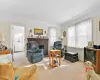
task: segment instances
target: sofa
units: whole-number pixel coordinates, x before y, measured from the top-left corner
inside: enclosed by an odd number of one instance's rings
[[[8,49],[6,50],[0,51],[0,63],[2,63],[13,62],[13,54],[12,49]]]
[[[39,46],[37,42],[35,41],[29,41],[27,44],[27,58],[30,63],[36,63],[41,61],[42,59],[43,61],[44,53],[44,49],[39,49]]]
[[[54,49],[61,50],[61,57],[65,56],[64,55],[64,49],[62,47],[62,42],[60,41],[56,41],[55,43],[54,41],[53,49],[56,50]]]
[[[38,80],[37,75],[37,66],[35,65],[31,65],[29,66],[19,67],[15,67],[14,70],[14,80]]]
[[[0,55],[0,63],[3,63],[12,62],[12,55],[11,54],[7,54],[5,55]]]
[[[16,67],[10,62],[8,63],[1,63],[0,66],[0,80],[38,80],[37,77],[37,66],[35,65],[26,66],[22,67]]]

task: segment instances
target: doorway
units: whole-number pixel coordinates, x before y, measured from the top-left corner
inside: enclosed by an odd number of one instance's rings
[[[13,52],[15,53],[20,52],[24,52],[25,40],[25,27],[23,26],[17,26],[13,25],[12,28],[12,42]]]

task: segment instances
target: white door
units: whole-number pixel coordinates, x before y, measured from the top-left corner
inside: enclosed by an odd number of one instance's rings
[[[24,35],[25,37],[24,32],[25,30],[23,26],[13,26],[13,46],[14,50],[13,48],[14,52],[17,52],[24,51],[24,45],[25,47],[24,42],[24,38],[25,40]]]

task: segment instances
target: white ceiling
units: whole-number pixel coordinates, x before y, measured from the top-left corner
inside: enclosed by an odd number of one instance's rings
[[[34,20],[48,22],[54,24],[59,24],[64,22],[70,19],[71,19],[76,16],[94,7],[100,3],[100,0],[0,0],[0,17],[6,16],[4,17],[11,20],[17,19],[20,20],[20,19],[23,20],[30,21]]]

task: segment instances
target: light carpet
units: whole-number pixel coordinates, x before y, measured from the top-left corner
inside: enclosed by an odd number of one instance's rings
[[[86,80],[86,75],[84,70],[84,66],[83,62],[78,62],[72,63],[66,60],[62,59],[62,62],[61,66],[53,68],[52,68],[48,65],[49,59],[48,58],[44,58],[41,62],[35,64],[38,66],[38,71],[37,69],[38,73],[38,80]],[[22,66],[31,65],[31,62],[30,64],[25,56],[25,53],[17,53],[15,54],[14,55],[14,64],[17,66]]]

